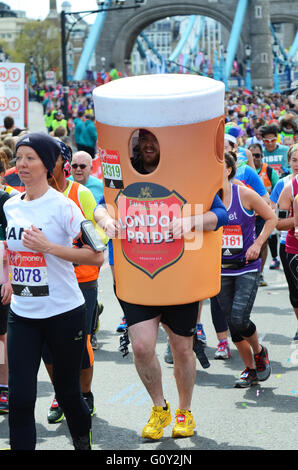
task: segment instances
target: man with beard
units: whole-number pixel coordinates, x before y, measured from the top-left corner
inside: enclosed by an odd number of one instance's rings
[[[136,369],[153,402],[152,412],[149,420],[142,431],[142,438],[156,440],[162,437],[164,428],[171,423],[171,415],[169,403],[164,398],[160,363],[156,354],[156,347],[159,325],[161,323],[168,335],[174,359],[174,372],[179,398],[179,405],[175,415],[175,422],[172,432],[172,437],[188,437],[194,435],[195,423],[191,410],[191,403],[196,374],[196,364],[193,349],[193,340],[198,312],[198,302],[179,305],[161,306],[141,305],[129,303],[119,299],[127,323],[129,336],[133,350]],[[132,160],[132,164],[135,170],[142,174],[150,174],[157,168],[160,158],[160,149],[158,141],[152,133],[145,129],[140,129],[138,146],[133,150],[138,154]],[[212,231],[227,223],[227,213],[219,197],[216,195],[211,209],[202,215],[202,227],[204,231]],[[94,218],[105,231],[109,238],[116,238],[122,229],[119,222],[111,217],[103,206],[98,206],[94,214]],[[173,238],[181,238],[193,228],[198,228],[196,217],[184,217],[172,221],[169,228]]]

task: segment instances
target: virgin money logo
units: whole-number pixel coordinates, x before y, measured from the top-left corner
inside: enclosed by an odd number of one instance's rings
[[[134,183],[118,193],[116,203],[118,207],[119,221],[122,229],[126,230],[126,238],[121,238],[122,251],[126,260],[152,278],[162,271],[178,261],[184,253],[184,238],[174,239],[170,230],[170,225],[174,218],[180,218],[182,208],[186,201],[175,191],[169,191],[166,187],[151,183]]]
[[[22,257],[20,253],[18,252],[11,251],[9,252],[10,264],[13,266],[21,266],[22,264]]]

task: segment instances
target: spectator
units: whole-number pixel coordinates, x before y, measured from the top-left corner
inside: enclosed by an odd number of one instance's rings
[[[54,131],[51,133],[54,137],[58,137],[59,138],[63,137],[67,135],[67,130],[64,126],[60,125],[61,126],[56,127]]]
[[[84,150],[91,155],[92,158],[96,157],[95,156],[96,151],[97,133],[96,127],[94,123],[94,116],[88,114],[84,117],[86,117],[84,135],[84,144],[80,150]]]
[[[4,126],[5,130],[1,132],[1,138],[2,138],[7,135],[12,135],[12,134],[14,127],[14,119],[10,116],[6,116],[4,119]]]
[[[67,121],[64,117],[63,113],[60,111],[58,111],[55,115],[55,116],[52,122],[52,129],[54,132],[56,128],[61,126],[65,128],[67,131]]]
[[[74,140],[78,151],[79,150],[84,150],[84,135],[85,127],[83,118],[84,114],[83,110],[78,112],[78,117],[74,119],[74,124],[75,128],[74,133]]]
[[[79,151],[74,154],[72,158],[71,169],[72,176],[69,177],[70,180],[73,180],[87,187],[93,194],[97,204],[103,195],[103,183],[100,179],[96,178],[90,174],[92,169],[92,160],[91,155],[84,151]]]
[[[10,148],[13,153],[14,151],[17,139],[15,137],[11,136],[7,136],[3,139],[3,143],[5,147],[9,147]]]
[[[13,160],[13,152],[9,146],[5,145],[1,147],[1,151],[5,153],[7,157],[7,160],[9,161],[9,165]]]

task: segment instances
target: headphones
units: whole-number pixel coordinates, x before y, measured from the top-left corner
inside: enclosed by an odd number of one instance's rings
[[[71,167],[72,155],[72,151],[71,147],[70,147],[63,142],[59,140],[58,141],[60,147],[61,153],[63,160],[63,170],[66,178],[70,176],[71,174]]]
[[[66,178],[68,178],[71,174],[71,166],[69,161],[68,160],[64,160],[63,165],[63,170]]]

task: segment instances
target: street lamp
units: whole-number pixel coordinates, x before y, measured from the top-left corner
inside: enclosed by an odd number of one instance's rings
[[[247,90],[252,91],[251,75],[250,66],[251,48],[251,47],[248,43],[245,47],[246,65],[246,73],[245,82],[245,86]]]

